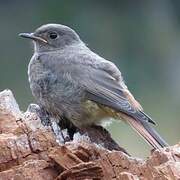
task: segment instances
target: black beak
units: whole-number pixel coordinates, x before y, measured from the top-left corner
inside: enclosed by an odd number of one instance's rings
[[[44,39],[40,37],[34,35],[34,33],[20,33],[19,36],[24,38],[28,38],[34,40],[35,41],[39,41],[47,44],[48,43],[47,40]]]

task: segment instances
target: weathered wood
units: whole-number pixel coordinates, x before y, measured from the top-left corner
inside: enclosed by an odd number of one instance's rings
[[[67,129],[60,128],[59,130],[56,123],[46,123],[51,126],[42,125],[40,117],[48,121],[49,117],[42,113],[37,105],[31,105],[25,113],[21,112],[10,90],[6,90],[0,93],[0,180],[18,179],[49,180],[54,179],[66,180],[100,179],[104,180],[119,179],[131,180],[142,179],[156,179],[169,180],[180,179],[180,144],[152,152],[151,156],[145,160],[131,157],[126,153],[124,149],[120,148],[117,143],[113,141],[109,133],[104,129],[100,127],[93,127],[82,130],[73,130],[74,135],[69,135]],[[65,138],[65,144],[63,144],[62,138]]]

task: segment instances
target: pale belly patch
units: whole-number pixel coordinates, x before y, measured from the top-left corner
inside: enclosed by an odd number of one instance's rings
[[[84,123],[85,127],[87,125],[97,124],[95,125],[102,124],[103,124],[107,122],[111,122],[113,118],[114,119],[121,119],[121,114],[118,112],[106,106],[98,104],[90,100],[88,100],[84,102],[82,106],[83,106],[84,116],[85,121]]]

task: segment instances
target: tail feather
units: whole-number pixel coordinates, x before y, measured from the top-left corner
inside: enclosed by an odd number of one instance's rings
[[[138,134],[139,134],[152,146],[156,149],[162,148],[168,146],[168,145],[160,136],[155,130],[156,129],[153,129],[147,121],[139,121],[133,118],[128,116],[126,119],[126,122],[128,122]]]

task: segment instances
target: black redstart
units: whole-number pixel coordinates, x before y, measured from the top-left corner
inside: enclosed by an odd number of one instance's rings
[[[134,98],[128,89],[124,82],[120,71],[113,63],[101,57],[89,49],[82,41],[76,32],[70,28],[66,26],[58,24],[46,24],[37,29],[34,33],[21,33],[20,36],[32,39],[34,43],[34,53],[29,64],[28,71],[30,85],[33,95],[36,99],[39,105],[47,111],[52,116],[60,119],[64,117],[72,122],[76,127],[81,128],[93,125],[99,124],[104,120],[109,118],[121,119],[132,126],[147,142],[155,148],[159,148],[167,146],[167,144],[149,124],[156,124],[151,118],[144,113],[142,107]]]

